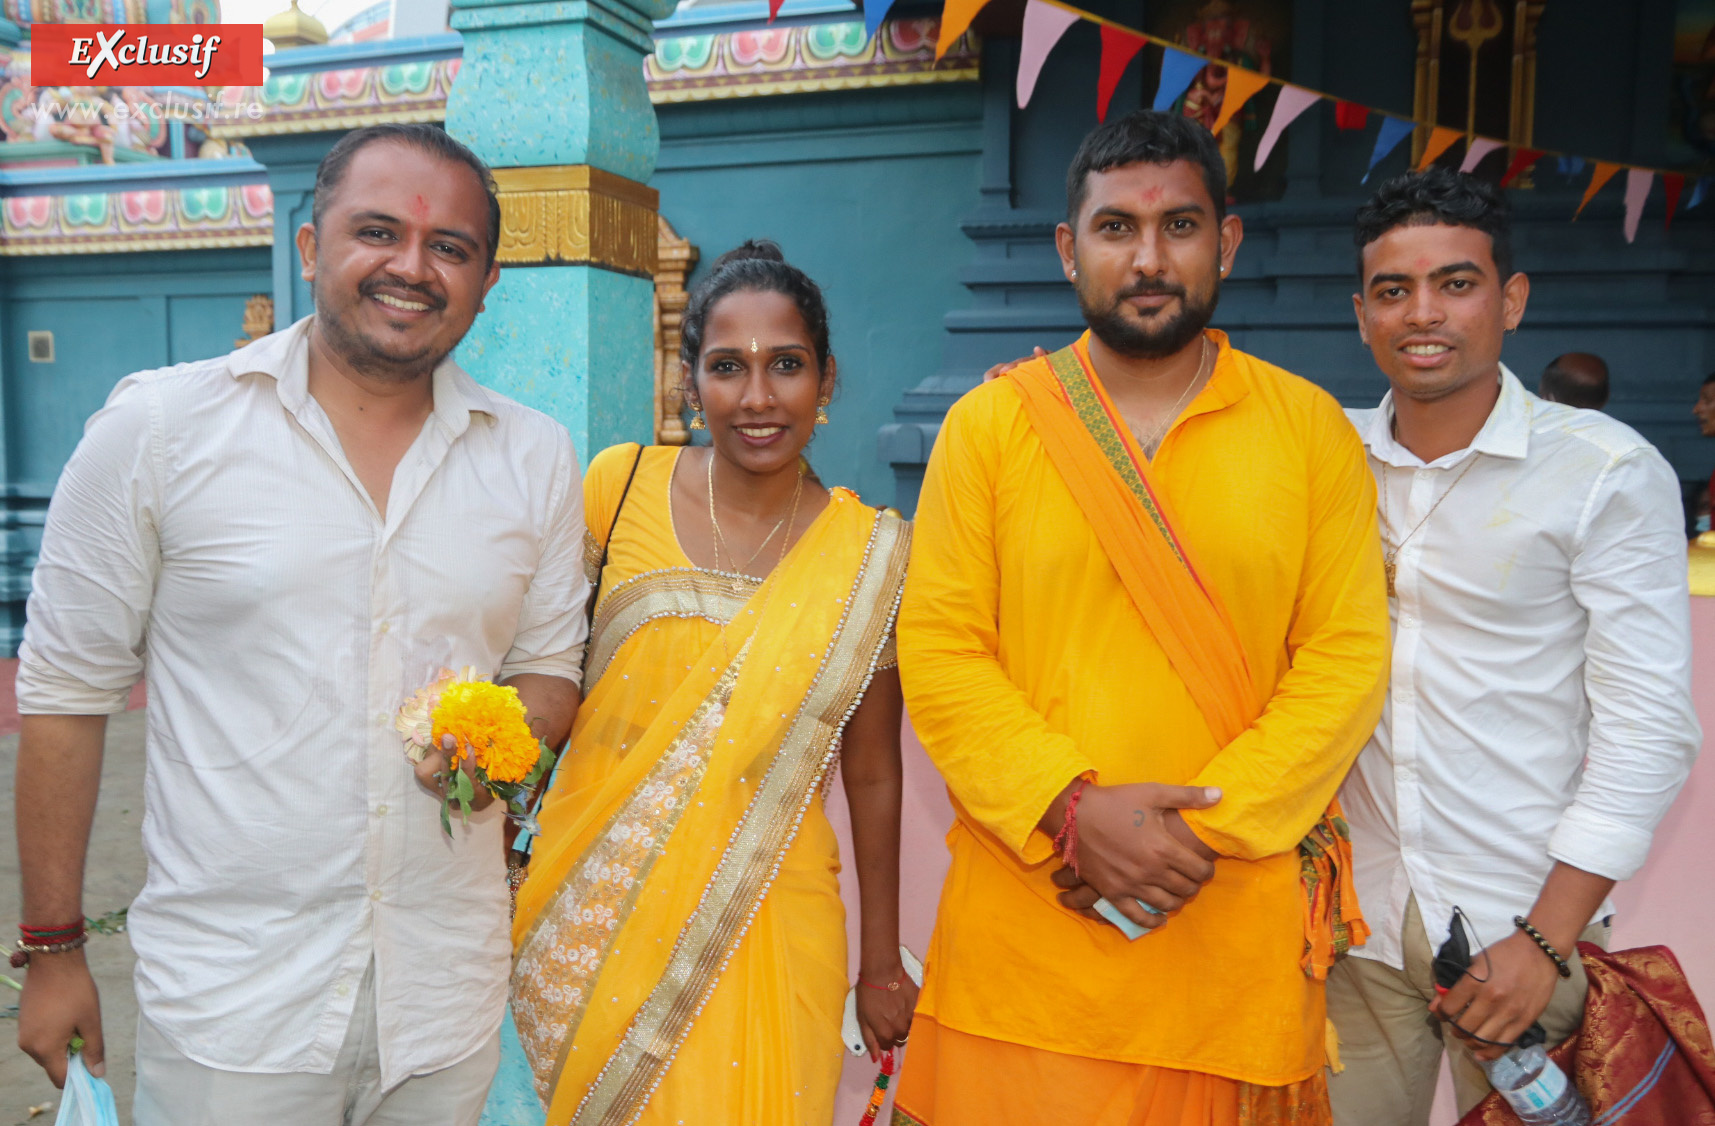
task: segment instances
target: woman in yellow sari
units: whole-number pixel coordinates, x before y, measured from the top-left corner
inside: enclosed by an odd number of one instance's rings
[[[824,411],[836,377],[820,291],[770,244],[748,244],[719,259],[686,308],[682,357],[687,396],[712,439],[710,447],[613,447],[592,460],[585,484],[592,567],[600,573],[581,710],[540,814],[528,877],[517,895],[512,1011],[551,1126],[640,1123],[764,1126],[827,1126],[842,1063],[840,1028],[848,981],[837,847],[822,802],[838,763],[851,809],[862,913],[858,1017],[871,1054],[905,1041],[916,992],[898,959],[897,910],[901,697],[891,637],[908,551],[909,525],[807,475],[801,455]]]

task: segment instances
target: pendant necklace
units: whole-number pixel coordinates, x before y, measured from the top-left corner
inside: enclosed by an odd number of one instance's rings
[[[1382,462],[1382,534],[1384,550],[1384,570],[1387,594],[1390,598],[1397,597],[1396,580],[1398,555],[1415,534],[1422,528],[1440,505],[1455,488],[1480,458],[1480,454],[1472,453],[1465,466],[1441,495],[1411,530],[1395,544],[1387,544],[1387,530],[1391,523],[1389,512],[1390,495],[1389,482],[1389,467],[1386,461]]]

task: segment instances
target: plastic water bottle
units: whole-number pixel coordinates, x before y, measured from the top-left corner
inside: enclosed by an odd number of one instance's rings
[[[1491,1061],[1479,1061],[1493,1087],[1527,1126],[1592,1126],[1593,1116],[1587,1103],[1559,1066],[1549,1059],[1544,1046],[1546,1035],[1540,1024],[1532,1024],[1505,1054]],[[1432,967],[1439,993],[1454,988],[1471,964],[1472,955],[1456,908],[1448,939],[1441,947]]]
[[[1480,1062],[1495,1090],[1500,1093],[1526,1126],[1592,1126],[1592,1114],[1584,1099],[1559,1066],[1549,1059],[1542,1042],[1540,1026],[1533,1026],[1515,1046],[1499,1058]]]

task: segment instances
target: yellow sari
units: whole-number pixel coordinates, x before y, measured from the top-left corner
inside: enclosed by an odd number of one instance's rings
[[[843,731],[876,669],[890,659],[892,627],[909,551],[909,525],[840,489],[765,582],[697,568],[686,558],[673,531],[669,491],[677,448],[644,448],[609,547],[586,663],[585,699],[541,814],[529,874],[517,897],[512,1003],[518,1030],[551,1126],[694,1122],[776,1126],[829,1122],[841,1064],[839,1026],[847,973],[836,842],[821,805]],[[593,542],[607,535],[638,448],[625,445],[598,455],[586,476],[586,512]]]

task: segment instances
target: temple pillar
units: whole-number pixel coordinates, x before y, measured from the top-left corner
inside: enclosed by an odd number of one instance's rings
[[[459,361],[483,383],[559,419],[569,430],[583,460],[619,441],[651,442],[654,428],[654,285],[657,248],[657,193],[644,184],[654,171],[660,137],[641,62],[653,48],[652,21],[672,13],[675,0],[583,0],[578,3],[452,0],[451,26],[464,37],[463,62],[448,101],[446,128],[493,166],[502,204],[501,279],[458,353]]]

